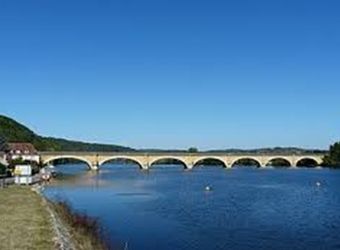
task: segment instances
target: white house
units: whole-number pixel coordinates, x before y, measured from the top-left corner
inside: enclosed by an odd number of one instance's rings
[[[39,162],[39,158],[40,158],[37,151],[33,145],[34,144],[28,143],[8,143],[7,158],[8,161],[20,158],[25,161],[30,161]]]

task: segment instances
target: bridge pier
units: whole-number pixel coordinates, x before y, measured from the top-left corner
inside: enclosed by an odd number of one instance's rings
[[[90,170],[94,170],[95,171],[99,170],[99,164],[97,159],[93,160],[93,158],[89,163]]]
[[[92,171],[96,171],[100,169],[99,168],[97,165],[91,165],[90,168]]]
[[[186,164],[186,169],[188,170],[192,170],[194,166],[193,164]]]
[[[141,169],[146,171],[149,170],[150,167],[149,164],[143,164],[142,166],[141,164]]]

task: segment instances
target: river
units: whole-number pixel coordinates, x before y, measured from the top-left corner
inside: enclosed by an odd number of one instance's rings
[[[44,194],[51,199],[66,200],[77,210],[99,219],[113,243],[123,246],[127,244],[129,250],[158,250],[193,249],[197,250],[228,249],[242,250],[251,249],[274,249],[278,250],[297,249],[340,249],[340,171],[328,169],[287,168],[263,168],[263,169],[240,167],[229,169],[213,166],[204,166],[188,171],[178,166],[157,166],[146,172],[133,165],[106,164],[98,173],[86,170],[86,166],[79,164],[67,164],[55,168],[71,176],[63,180],[57,181],[45,188]],[[206,186],[211,187],[211,191],[205,191]]]

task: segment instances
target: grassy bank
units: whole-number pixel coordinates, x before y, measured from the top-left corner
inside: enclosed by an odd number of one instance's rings
[[[0,249],[4,250],[23,249],[41,249],[46,250],[51,249],[55,249],[53,240],[54,234],[50,220],[50,216],[46,209],[42,198],[27,187],[19,187],[13,186],[5,189],[0,189]]]
[[[61,244],[65,247],[77,250],[100,250],[109,249],[108,245],[104,243],[98,222],[94,219],[85,215],[76,213],[65,203],[57,203],[47,202],[37,193],[32,191],[30,187],[25,187],[11,186],[0,190],[0,250],[26,250],[30,249],[39,250],[60,249]]]

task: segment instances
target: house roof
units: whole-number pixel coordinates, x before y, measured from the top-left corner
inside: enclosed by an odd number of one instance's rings
[[[30,154],[36,154],[37,152],[37,151],[33,145],[34,144],[28,143],[8,143],[8,150],[11,151],[20,151],[22,153],[28,152]]]

